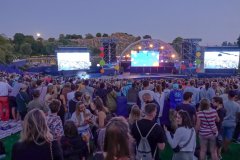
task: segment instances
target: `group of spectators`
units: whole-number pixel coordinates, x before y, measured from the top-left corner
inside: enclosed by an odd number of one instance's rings
[[[165,144],[169,144],[174,153],[172,159],[175,160],[192,160],[197,157],[201,160],[205,160],[206,156],[210,156],[213,160],[221,159],[222,152],[227,152],[232,141],[239,143],[240,121],[240,82],[238,78],[189,79],[154,80],[148,79],[141,80],[125,79],[90,79],[84,80],[73,77],[68,78],[62,77],[45,77],[38,74],[34,75],[23,75],[0,73],[0,97],[8,97],[9,105],[11,109],[11,118],[16,121],[22,119],[23,128],[19,142],[13,145],[12,160],[33,159],[52,159],[50,160],[64,159],[69,160],[94,158],[99,160],[104,159],[108,160],[149,159],[159,160],[161,153],[165,148]],[[196,142],[199,138],[199,144]]]

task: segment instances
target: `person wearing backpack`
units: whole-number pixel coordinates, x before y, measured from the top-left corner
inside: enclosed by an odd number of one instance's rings
[[[134,124],[131,130],[132,135],[134,139],[135,139],[137,143],[136,150],[136,160],[159,160],[159,150],[157,149],[163,150],[165,147],[165,135],[163,130],[162,127],[153,121],[157,113],[157,111],[156,104],[150,103],[149,103],[145,105],[144,109],[145,113],[145,117]]]

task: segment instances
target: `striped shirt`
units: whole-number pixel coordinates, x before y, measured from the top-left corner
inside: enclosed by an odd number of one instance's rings
[[[204,137],[208,137],[211,136],[216,135],[218,131],[217,130],[216,121],[217,117],[217,113],[216,110],[215,110],[211,108],[212,109],[201,111],[198,112],[197,115],[200,121],[200,127],[199,134]]]

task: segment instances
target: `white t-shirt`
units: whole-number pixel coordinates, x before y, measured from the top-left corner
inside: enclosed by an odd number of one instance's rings
[[[8,96],[10,90],[11,92],[12,88],[8,83],[4,82],[0,82],[0,96]]]
[[[139,95],[139,98],[141,102],[141,108],[143,111],[145,104],[145,103],[142,98],[142,97],[145,93],[149,93],[151,96],[153,100],[154,98],[155,93],[153,91],[149,90],[141,90],[138,95]]]

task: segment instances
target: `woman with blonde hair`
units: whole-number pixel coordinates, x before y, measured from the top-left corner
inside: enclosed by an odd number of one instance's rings
[[[21,133],[21,136],[20,141],[14,144],[12,152],[12,160],[18,160],[29,159],[40,160],[44,159],[53,160],[63,160],[62,150],[57,141],[53,141],[53,137],[47,125],[46,119],[44,114],[42,110],[36,109],[34,109],[27,113],[27,114],[24,120],[23,125],[23,129]]]
[[[140,106],[134,105],[133,105],[131,109],[131,110],[128,121],[130,128],[131,130],[131,126],[137,121],[140,120],[141,112],[140,108],[138,107]]]

